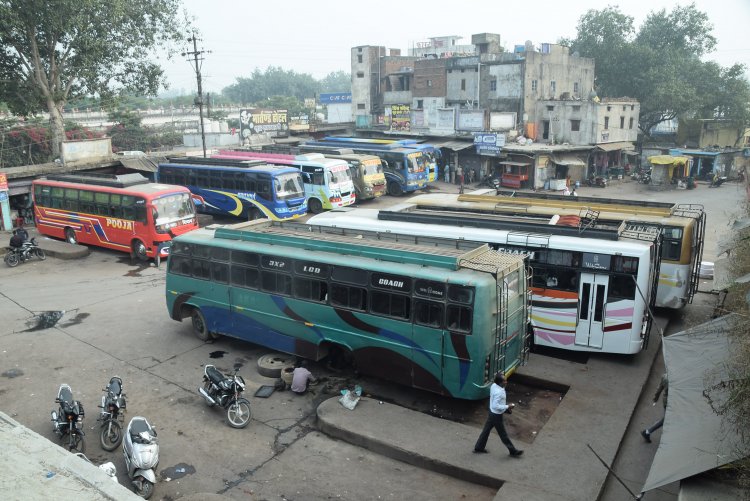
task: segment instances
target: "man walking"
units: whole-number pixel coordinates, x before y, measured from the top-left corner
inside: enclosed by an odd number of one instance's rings
[[[509,450],[510,456],[514,457],[518,457],[523,454],[523,450],[516,449],[509,438],[504,426],[503,417],[505,413],[510,414],[515,406],[513,403],[506,404],[506,395],[505,388],[507,380],[503,372],[499,372],[495,375],[494,382],[490,389],[489,412],[487,420],[479,437],[474,447],[474,453],[484,453],[489,452],[485,447],[492,429],[496,429],[502,442]]]
[[[662,396],[664,412],[666,412],[668,393],[668,384],[667,375],[663,374],[661,381],[654,396],[652,405],[655,405],[658,400],[663,391],[663,398]],[[650,443],[651,441],[651,434],[658,429],[663,426],[664,421],[664,417],[661,418],[650,427],[642,431],[641,433],[645,440]]]

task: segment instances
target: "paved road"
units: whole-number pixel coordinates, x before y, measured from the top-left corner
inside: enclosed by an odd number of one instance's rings
[[[187,493],[205,492],[220,493],[233,498],[340,499],[462,499],[511,499],[512,481],[498,491],[416,467],[325,436],[318,431],[314,409],[327,395],[310,395],[301,398],[278,392],[267,400],[253,399],[254,420],[249,428],[237,431],[227,427],[218,411],[206,408],[196,393],[203,363],[213,362],[226,371],[236,362],[243,364],[242,373],[249,382],[249,395],[269,380],[255,373],[255,360],[266,351],[226,339],[205,345],[190,334],[189,325],[170,321],[166,314],[163,295],[163,268],[133,266],[125,256],[95,249],[88,257],[70,262],[52,258],[44,262],[31,261],[13,269],[0,270],[0,374],[0,409],[37,432],[53,440],[48,419],[58,384],[67,381],[87,407],[88,454],[96,463],[112,459],[122,471],[120,454],[100,451],[93,428],[102,385],[115,373],[123,377],[129,400],[128,416],[143,414],[157,423],[162,441],[161,481],[154,498],[175,499]],[[615,459],[615,470],[634,491],[642,484],[657,444],[643,444],[637,431],[657,418],[660,411],[646,403],[661,372],[659,356],[653,357],[657,362],[641,393],[642,380],[633,390],[632,418],[626,414],[614,450],[608,460]],[[705,204],[711,216],[705,260],[714,260],[717,237],[725,231],[743,193],[732,184],[709,190],[704,185],[693,191],[653,192],[633,182],[602,189],[582,188],[579,195],[640,198]],[[529,482],[548,474],[530,453],[510,478],[499,463],[497,476],[512,480],[523,476]],[[673,326],[698,321],[710,311],[712,296],[705,294],[692,306],[672,319]],[[67,312],[54,328],[34,330],[35,315],[46,310]],[[614,482],[608,482],[600,498],[607,500],[629,499],[626,490]],[[573,430],[581,442],[607,433],[605,428],[593,426],[587,430]],[[647,496],[647,499],[676,500],[674,485]],[[582,463],[589,474],[601,474],[589,456]],[[457,188],[440,184],[438,188],[446,192]],[[708,292],[713,286],[707,282],[701,287]],[[534,370],[548,371],[540,362]],[[453,445],[463,452],[463,441]],[[186,468],[182,478],[176,468]],[[223,358],[210,359],[221,351]],[[392,202],[388,197],[377,204]],[[569,457],[560,461],[582,460]]]

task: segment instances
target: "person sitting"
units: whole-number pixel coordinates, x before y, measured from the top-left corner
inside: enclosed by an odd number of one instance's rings
[[[317,384],[317,380],[306,367],[306,364],[303,360],[294,370],[292,380],[291,389],[295,394],[301,395],[306,393],[310,384]]]
[[[16,248],[17,247],[22,247],[23,243],[27,241],[29,237],[27,230],[23,226],[19,226],[19,227],[13,230],[13,234],[10,240],[10,247]]]

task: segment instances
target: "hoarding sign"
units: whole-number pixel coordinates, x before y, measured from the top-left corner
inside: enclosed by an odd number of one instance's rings
[[[391,105],[391,131],[410,131],[411,127],[411,107],[407,104],[400,104],[396,105]]]
[[[352,93],[320,93],[319,100],[320,104],[351,104],[352,100]]]
[[[243,139],[255,134],[283,131],[288,130],[288,115],[287,110],[244,109],[240,111],[240,134]]]

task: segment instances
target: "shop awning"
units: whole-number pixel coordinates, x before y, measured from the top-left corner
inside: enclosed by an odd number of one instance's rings
[[[663,351],[669,385],[669,394],[660,443],[653,460],[643,492],[719,467],[743,457],[741,431],[728,424],[716,410],[722,407],[730,397],[729,389],[734,383],[734,375],[727,370],[727,361],[737,349],[731,333],[743,320],[739,315],[733,314],[722,317],[663,338]]]
[[[439,141],[428,143],[437,148],[444,148],[449,149],[453,151],[460,151],[474,146],[473,142],[462,141],[456,140],[451,140],[447,141]]]
[[[552,162],[559,165],[572,166],[585,167],[586,163],[578,157],[573,155],[558,154],[556,155],[552,155]]]
[[[520,166],[526,166],[531,165],[531,161],[526,162],[512,161],[500,161],[499,163],[503,165]]]
[[[654,165],[670,165],[675,164],[680,165],[684,165],[690,161],[690,158],[683,156],[658,155],[648,157],[648,162]]]
[[[633,142],[623,141],[618,142],[604,143],[596,144],[596,149],[609,152],[609,151],[624,150],[634,150]]]

